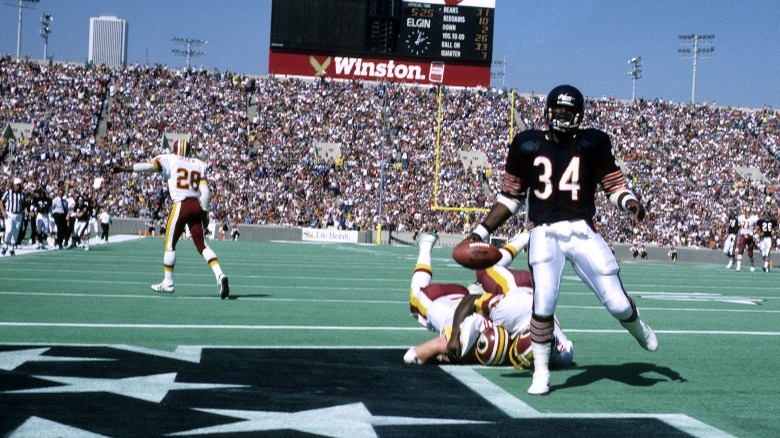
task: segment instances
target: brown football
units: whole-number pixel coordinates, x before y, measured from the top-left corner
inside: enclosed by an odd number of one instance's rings
[[[471,241],[465,240],[453,248],[452,256],[455,261],[466,268],[476,270],[488,268],[501,260],[502,255],[498,248],[488,243],[479,241]]]

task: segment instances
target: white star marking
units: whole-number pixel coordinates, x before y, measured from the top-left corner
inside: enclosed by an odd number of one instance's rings
[[[48,348],[37,348],[33,349],[16,350],[0,352],[0,370],[11,371],[28,362],[34,361],[37,362],[66,362],[91,361],[114,360],[112,359],[91,358],[73,357],[41,356],[50,349]]]
[[[32,376],[36,378],[61,383],[66,386],[49,387],[23,390],[6,391],[3,393],[10,394],[72,393],[105,392],[156,403],[160,403],[170,390],[191,390],[232,388],[247,387],[245,385],[208,384],[190,383],[175,383],[176,373],[168,373],[155,375],[117,379],[68,377],[52,376]]]
[[[10,433],[9,438],[35,438],[45,436],[64,438],[103,438],[103,435],[95,434],[89,432],[81,429],[65,425],[38,417],[34,416],[29,418],[18,428]]]
[[[463,420],[385,416],[373,416],[361,402],[346,405],[288,413],[284,412],[207,409],[195,409],[204,412],[227,416],[244,420],[240,422],[198,429],[176,433],[170,435],[199,435],[221,433],[252,432],[282,430],[294,430],[333,438],[376,437],[373,426],[386,426],[468,424],[483,424],[488,422]]]

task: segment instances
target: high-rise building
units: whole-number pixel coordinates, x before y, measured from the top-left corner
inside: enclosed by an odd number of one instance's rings
[[[96,65],[121,66],[126,65],[127,59],[127,39],[128,25],[126,21],[114,16],[90,17],[89,49],[88,62]]]

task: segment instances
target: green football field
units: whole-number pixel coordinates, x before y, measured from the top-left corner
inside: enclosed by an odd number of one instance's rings
[[[434,336],[409,316],[408,287],[417,255],[416,247],[248,241],[210,241],[231,283],[231,299],[219,300],[213,274],[188,240],[179,243],[175,294],[156,294],[148,286],[162,279],[162,238],[146,238],[94,246],[90,250],[48,251],[0,259],[0,436],[152,436],[156,435],[335,436],[512,436],[547,434],[554,436],[714,436],[767,437],[780,435],[780,271],[735,272],[718,265],[622,260],[621,277],[645,321],[655,329],[661,345],[656,353],[645,352],[616,322],[567,266],[556,315],[575,348],[575,367],[552,373],[551,394],[541,397],[527,395],[531,372],[507,367],[405,365],[401,359],[407,348]],[[433,249],[434,281],[469,283],[474,275],[451,261],[449,248]],[[526,259],[520,254],[512,267],[525,267]]]

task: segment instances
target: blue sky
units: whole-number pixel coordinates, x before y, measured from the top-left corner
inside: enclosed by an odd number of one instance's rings
[[[780,109],[780,87],[777,77],[780,73],[780,0],[496,0],[494,60],[506,60],[505,85],[521,92],[545,93],[559,83],[571,83],[591,97],[611,96],[630,100],[632,93],[629,58],[642,57],[642,78],[637,80],[636,96],[649,99],[660,98],[681,102],[692,100],[693,61],[679,57],[680,34],[715,34],[713,56],[698,61],[695,101],[756,108],[768,105]],[[186,60],[173,54],[173,37],[205,39],[209,42],[199,48],[208,54],[190,60],[192,65],[250,74],[267,74],[271,0],[41,0],[23,11],[21,56],[43,59],[43,38],[39,36],[41,15],[46,12],[53,16],[48,52],[55,60],[86,61],[88,47],[89,18],[101,15],[115,15],[129,22],[128,60],[132,63],[159,62],[174,67],[185,66]],[[4,0],[0,6],[0,53],[16,55],[19,8],[7,5],[19,0]],[[501,79],[494,79],[494,85],[501,85]]]

